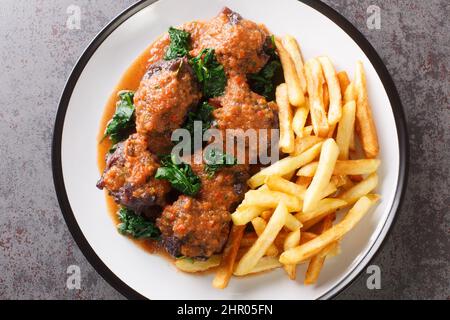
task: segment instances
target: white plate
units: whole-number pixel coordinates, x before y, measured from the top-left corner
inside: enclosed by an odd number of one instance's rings
[[[53,146],[53,169],[56,190],[65,219],[76,241],[86,256],[102,276],[121,292],[130,298],[171,299],[312,299],[332,297],[349,283],[367,264],[378,249],[391,225],[401,198],[407,170],[407,144],[402,109],[394,86],[383,64],[371,46],[353,26],[327,6],[316,1],[274,0],[162,0],[157,2],[143,1],[133,6],[120,15],[103,30],[87,49],[74,69],[62,96],[55,126]],[[119,234],[107,212],[104,196],[95,186],[98,177],[96,136],[105,103],[121,76],[134,59],[154,40],[172,25],[176,26],[191,20],[208,19],[216,15],[225,5],[249,19],[265,24],[276,35],[290,33],[299,40],[306,58],[326,54],[330,56],[339,68],[353,72],[357,59],[362,60],[366,69],[370,98],[379,134],[382,164],[379,171],[380,183],[378,190],[383,199],[343,241],[341,255],[326,262],[317,285],[307,287],[302,284],[304,267],[300,268],[298,281],[290,281],[282,270],[240,279],[233,278],[225,290],[214,290],[211,285],[212,275],[194,276],[177,271],[173,265],[161,257],[147,253]]]

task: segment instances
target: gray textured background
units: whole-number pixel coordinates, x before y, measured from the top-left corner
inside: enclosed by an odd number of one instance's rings
[[[89,264],[74,242],[62,218],[53,187],[50,156],[53,124],[60,94],[74,64],[88,43],[111,19],[136,0],[0,0],[0,96],[2,101],[0,111],[0,151],[2,159],[0,166],[0,299],[123,299],[121,295],[106,283]],[[407,299],[450,298],[449,187],[449,123],[449,6],[446,0],[385,1],[329,0],[324,1],[345,16],[366,36],[386,63],[399,91],[406,113],[410,136],[411,149],[410,180],[405,201],[389,240],[374,261],[382,269],[382,290],[369,291],[366,287],[366,275],[362,274],[339,298],[372,299]],[[80,265],[82,274],[82,290],[66,290],[66,268],[72,264]],[[82,8],[81,30],[66,29],[66,9],[72,3]],[[366,26],[367,8],[371,3],[381,7],[382,30],[369,30]]]

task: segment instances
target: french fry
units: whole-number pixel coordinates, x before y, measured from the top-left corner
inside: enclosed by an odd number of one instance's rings
[[[342,117],[338,125],[338,129],[336,139],[336,143],[338,144],[340,152],[339,157],[340,160],[347,160],[349,157],[349,150],[351,143],[352,137],[354,140],[354,129],[355,131],[354,125],[355,121],[356,105],[354,101],[349,101],[343,108]]]
[[[265,256],[267,257],[262,257],[252,269],[247,273],[245,274],[252,274],[271,270],[277,268],[281,267],[282,265],[279,261],[277,257],[273,257]],[[233,275],[240,276],[240,274],[233,273],[235,274]]]
[[[214,255],[212,256],[206,260],[202,261],[203,260],[197,260],[190,258],[180,258],[176,260],[175,265],[179,270],[190,273],[193,273],[205,271],[214,267],[215,267],[219,266],[221,258],[221,256],[219,255]]]
[[[280,257],[280,262],[283,264],[292,264],[301,262],[306,260],[317,254],[328,245],[340,239],[352,229],[361,219],[367,212],[374,203],[375,202],[366,197],[361,197],[355,204],[342,221],[312,240],[307,242],[304,244],[288,250],[282,253]]]
[[[282,44],[290,56],[294,63],[298,78],[302,89],[304,94],[306,93],[307,89],[306,80],[304,72],[304,66],[302,54],[298,43],[295,38],[290,35],[286,35],[282,40]]]
[[[297,213],[295,216],[303,225],[303,229],[307,230],[313,225],[322,219],[326,216],[346,206],[347,202],[341,199],[330,198],[326,198],[319,201],[317,208],[313,211],[307,213],[301,212]]]
[[[303,187],[303,188],[307,188],[310,184],[312,180],[312,177],[298,176],[296,180],[296,184],[297,184]]]
[[[325,81],[323,84],[323,101],[325,113],[326,112],[330,111],[329,110],[330,99],[328,87]]]
[[[304,94],[301,85],[295,66],[294,62],[291,57],[287,51],[284,47],[279,39],[275,39],[275,42],[279,55],[283,69],[284,77],[286,82],[289,99],[290,104],[296,107],[300,107],[304,104],[305,100]]]
[[[290,232],[285,240],[283,248],[286,250],[293,248],[299,245],[300,244],[301,234],[300,229]],[[285,265],[283,266],[288,276],[291,280],[295,280],[296,278],[296,265],[294,264],[288,264],[290,265]]]
[[[352,101],[355,101],[355,107],[356,105],[357,97],[355,88],[354,83],[350,83],[347,87],[347,88],[344,95],[344,105],[345,105]],[[355,131],[352,131],[351,133],[350,144],[349,146],[350,150],[354,151],[356,149],[355,140]],[[356,115],[356,108],[355,110],[355,117]]]
[[[313,128],[316,135],[320,137],[327,137],[329,127],[324,104],[323,97],[323,87],[324,79],[322,69],[320,62],[316,59],[312,59],[307,61],[305,65],[305,72],[307,83],[308,93],[309,97],[310,111]]]
[[[276,191],[264,190],[249,190],[245,195],[246,205],[265,208],[261,212],[268,208],[276,208],[279,203],[283,202],[290,212],[294,212],[302,210],[302,201],[297,198],[297,197],[280,192]]]
[[[255,207],[243,205],[242,205],[238,207],[238,208],[231,216],[232,220],[235,225],[244,225],[251,221],[253,219],[261,215],[266,209],[262,207]]]
[[[343,101],[344,101],[344,105],[350,102],[351,101],[355,101],[355,103],[357,99],[357,95],[354,83],[352,81],[347,87],[345,91]]]
[[[257,217],[251,221],[257,235],[260,236],[263,232],[267,225],[266,221],[263,219],[259,217]],[[274,244],[271,244],[267,250],[265,254],[268,256],[272,256],[273,257],[278,255],[278,250]]]
[[[349,205],[354,203],[360,198],[366,195],[375,189],[378,183],[378,177],[377,173],[373,173],[366,178],[366,179],[359,183],[355,185],[339,196],[339,198],[347,202]]]
[[[233,272],[234,265],[244,232],[246,226],[239,226],[233,225],[231,228],[230,234],[223,252],[220,264],[217,270],[214,278],[212,283],[214,287],[220,289],[224,289],[228,284]]]
[[[333,138],[334,136],[335,131],[337,126],[337,124],[332,124],[334,125],[330,125],[328,134],[327,135],[328,138]]]
[[[238,263],[236,268],[234,272],[235,275],[244,275],[249,273],[257,264],[267,250],[274,241],[276,237],[285,224],[286,220],[286,216],[289,214],[286,207],[283,202],[280,202],[271,218],[263,232],[259,237],[254,244],[246,253],[241,259]]]
[[[294,148],[294,140],[295,142],[294,132],[292,126],[293,113],[288,99],[288,94],[287,85],[283,83],[279,85],[276,89],[276,99],[279,111],[278,114],[279,118],[280,132],[279,146],[281,150],[285,153],[289,153],[293,152]]]
[[[340,85],[334,66],[329,57],[323,56],[325,57],[319,57],[318,59],[321,65],[325,79],[327,84],[329,97],[328,120],[329,125],[332,126],[338,123],[342,115],[342,95]]]
[[[305,232],[301,231],[301,235],[300,244],[301,245],[317,237],[317,235],[313,233],[306,231]]]
[[[292,155],[294,156],[298,155],[302,153],[316,144],[323,141],[323,139],[319,137],[308,135],[310,136],[297,137],[295,141],[294,153],[293,151]]]
[[[349,180],[349,178],[345,176],[339,175],[337,176],[333,175],[330,182],[335,184],[337,188],[339,188],[347,184]]]
[[[357,94],[356,113],[357,128],[361,141],[364,152],[367,158],[376,158],[379,152],[379,147],[377,134],[375,124],[372,115],[372,113],[368,98],[368,94],[365,74],[362,62],[358,61],[357,63],[354,82]]]
[[[266,210],[260,215],[261,217],[262,218],[267,221],[269,220],[273,213],[273,210]]]
[[[302,131],[303,137],[310,136],[312,134],[313,130],[313,126],[311,125],[309,126],[305,126]]]
[[[316,208],[326,186],[329,184],[339,152],[339,148],[333,139],[327,139],[323,144],[318,166],[316,172],[312,181],[305,193],[303,207],[303,212],[308,212],[313,210]]]
[[[346,71],[339,71],[341,72],[337,73],[337,77],[339,81],[339,84],[341,89],[341,93],[344,95],[345,92],[350,83],[350,80]]]
[[[287,214],[286,220],[285,227],[290,230],[293,231],[300,229],[304,226],[302,224],[294,215],[290,214],[288,216]]]
[[[308,266],[305,276],[304,284],[307,285],[316,283],[325,260],[326,256],[326,252],[328,252],[328,247],[326,247],[316,255],[312,257]],[[330,229],[333,225],[334,215],[328,215],[322,222],[322,233]],[[336,244],[332,243],[328,246]]]
[[[306,190],[306,187],[303,187],[295,183],[289,181],[278,176],[271,176],[266,179],[266,184],[269,188],[269,189],[274,191],[278,191],[298,197],[301,200],[303,200],[304,194]]]
[[[264,184],[265,178],[271,175],[276,175],[283,176],[290,173],[294,171],[300,167],[314,160],[320,153],[321,147],[321,143],[318,143],[304,152],[297,156],[289,156],[285,158],[280,160],[268,167],[263,169],[259,172],[250,178],[247,182],[250,188],[254,189]]]
[[[360,175],[371,174],[377,170],[381,162],[377,159],[361,159],[359,160],[337,160],[334,167],[332,175]],[[312,177],[316,172],[319,162],[311,162],[298,170],[297,175]]]
[[[303,137],[304,135],[304,129],[305,125],[309,112],[309,108],[305,107],[298,107],[295,111],[295,113],[292,122],[293,131],[294,131],[297,137]]]

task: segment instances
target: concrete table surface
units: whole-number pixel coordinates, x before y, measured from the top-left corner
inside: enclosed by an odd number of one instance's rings
[[[67,78],[77,59],[90,41],[112,18],[137,0],[2,0],[0,4],[0,96],[2,101],[0,111],[0,173],[0,299],[124,299],[89,264],[73,240],[60,212],[52,180],[51,157],[52,131],[59,98]],[[344,299],[450,299],[449,231],[450,214],[449,169],[450,165],[449,60],[449,5],[447,1],[399,0],[395,1],[367,0],[324,1],[342,14],[365,35],[385,62],[396,84],[404,106],[408,124],[411,150],[409,183],[404,203],[390,237],[373,263],[381,268],[381,290],[368,290],[366,283],[368,276],[365,272],[337,298]],[[76,264],[81,270],[81,289],[69,290],[66,285],[67,267]],[[81,8],[81,29],[72,30],[66,27],[68,8],[71,4]],[[370,29],[367,25],[369,5],[377,5],[381,10],[381,29]]]

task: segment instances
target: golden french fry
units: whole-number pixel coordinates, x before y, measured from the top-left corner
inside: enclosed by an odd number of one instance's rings
[[[323,84],[323,100],[324,108],[325,112],[328,112],[329,109],[330,99],[328,87],[325,81]]]
[[[301,85],[295,66],[294,62],[289,54],[284,47],[279,39],[275,39],[275,43],[279,54],[283,70],[284,76],[286,82],[289,99],[290,104],[296,107],[300,107],[304,104],[305,100],[304,94]]]
[[[325,260],[326,256],[326,252],[328,252],[328,246],[327,246],[315,256],[312,257],[308,266],[305,276],[304,284],[307,285],[316,283]],[[323,220],[321,233],[325,232],[325,231],[330,229],[333,225],[334,215],[329,215]],[[336,242],[329,245],[335,245]]]
[[[337,188],[339,188],[347,184],[349,179],[348,177],[340,175],[336,176],[333,175],[330,182],[335,184]]]
[[[281,267],[282,265],[279,261],[277,257],[272,257],[266,256],[261,258],[253,268],[247,273],[245,274],[252,274],[271,270],[277,268]],[[239,274],[234,273],[234,275],[238,276],[242,276]]]
[[[379,150],[378,138],[374,121],[372,115],[372,113],[368,98],[368,94],[365,74],[362,62],[358,61],[357,63],[354,82],[357,94],[356,113],[357,128],[364,152],[367,158],[373,158],[377,157]]]
[[[333,138],[334,136],[335,130],[337,126],[337,124],[332,124],[334,125],[330,125],[329,131],[327,137],[329,138]]]
[[[312,180],[312,177],[298,176],[296,182],[296,184],[300,185],[303,188],[307,188],[310,184]]]
[[[300,262],[308,259],[317,254],[328,245],[340,239],[354,227],[361,219],[375,202],[374,202],[367,197],[361,197],[355,204],[342,221],[332,227],[317,237],[309,241],[304,244],[288,250],[282,253],[280,257],[280,262],[283,264],[291,264]]]
[[[328,215],[346,206],[347,202],[343,200],[339,199],[331,198],[326,198],[319,201],[317,208],[313,211],[307,213],[301,212],[297,213],[295,216],[303,225],[303,229],[307,229]]]
[[[303,207],[303,212],[308,212],[314,210],[317,206],[318,203],[321,198],[324,189],[326,188],[330,181],[339,152],[339,148],[333,139],[327,139],[323,144],[321,153],[317,169],[312,181],[305,193]]]
[[[329,57],[323,56],[325,57],[319,57],[318,59],[321,65],[328,89],[329,100],[328,117],[328,122],[330,126],[332,126],[338,123],[341,117],[342,113],[342,95],[340,86],[339,82],[334,66]]]
[[[350,83],[350,80],[346,71],[339,71],[341,72],[337,73],[337,78],[338,78],[341,90],[342,95],[343,94],[347,91],[346,90]]]
[[[345,105],[352,101],[355,101],[355,107],[357,98],[354,84],[352,81],[347,87],[345,91],[344,98],[344,105]],[[350,140],[349,149],[353,151],[356,150],[355,139],[355,131],[352,131]],[[355,117],[356,115],[356,108],[355,110]]]
[[[307,84],[309,99],[311,119],[314,131],[317,136],[322,137],[327,137],[329,127],[324,104],[323,97],[323,84],[325,81],[323,75],[322,68],[320,62],[316,59],[312,59],[307,61],[305,65],[305,72]]]
[[[302,224],[294,215],[290,214],[288,216],[287,214],[286,220],[285,227],[290,230],[293,231],[300,229],[304,226]]]
[[[283,176],[290,173],[294,171],[300,167],[312,161],[320,154],[321,146],[321,141],[299,155],[295,156],[289,156],[285,158],[280,160],[268,167],[263,169],[259,172],[250,178],[247,182],[250,188],[254,189],[264,184],[266,177],[273,175]]]
[[[336,138],[336,143],[338,144],[340,152],[339,157],[340,160],[347,160],[349,157],[349,150],[351,142],[354,132],[355,128],[354,128],[356,109],[356,105],[354,101],[349,101],[343,108],[342,117],[338,125],[338,130]]]
[[[294,153],[293,151],[292,155],[294,156],[298,155],[302,153],[316,144],[323,141],[323,139],[319,137],[308,135],[310,136],[297,137],[295,141]]]
[[[265,211],[260,215],[261,217],[262,218],[267,221],[269,220],[273,213],[273,210],[269,209],[271,210],[267,210]]]
[[[370,174],[376,171],[381,163],[379,159],[362,159],[358,160],[337,160],[332,175],[361,175]],[[297,175],[313,177],[316,172],[319,162],[313,162],[304,166],[298,170]]]
[[[190,273],[200,272],[205,271],[211,268],[219,266],[221,258],[221,256],[219,255],[214,255],[204,261],[192,259],[193,258],[180,258],[176,260],[175,265],[179,270]]]
[[[355,101],[356,103],[357,98],[357,94],[355,88],[355,86],[353,82],[351,82],[347,87],[345,91],[343,101],[344,101],[344,105],[350,102],[351,101]]]
[[[269,176],[266,180],[265,184],[267,185],[269,189],[273,191],[277,191],[292,195],[297,197],[302,200],[303,200],[304,194],[306,190],[306,187],[303,187],[295,183],[289,181],[278,176]]]
[[[311,125],[309,126],[305,126],[302,131],[303,137],[310,136],[312,134],[313,130],[313,126]]]
[[[304,66],[303,59],[299,45],[295,38],[290,35],[286,35],[282,40],[282,44],[290,56],[294,63],[298,78],[300,82],[301,87],[304,94],[306,93],[306,79],[304,73]]]
[[[244,232],[246,226],[239,226],[233,225],[231,228],[230,234],[223,252],[221,261],[214,278],[212,283],[214,288],[223,289],[227,286],[232,275],[234,265]]]
[[[283,249],[286,250],[293,248],[299,245],[300,244],[301,234],[300,229],[299,229],[289,233],[284,242]],[[285,265],[283,266],[288,275],[291,280],[295,280],[296,278],[296,266],[297,265],[294,264],[290,265]]]
[[[289,103],[288,96],[287,85],[283,83],[279,85],[276,89],[276,100],[278,107],[279,120],[280,132],[279,147],[284,153],[288,153],[293,152],[294,148],[294,140],[295,142],[294,132],[292,126],[293,113],[291,107]]]
[[[339,196],[339,198],[347,202],[349,205],[354,203],[361,197],[366,195],[375,189],[378,183],[378,175],[375,173],[370,174],[366,179],[355,185]]]
[[[261,215],[266,209],[261,207],[257,207],[249,206],[242,204],[237,209],[231,216],[232,220],[235,225],[244,225],[251,221],[253,219]]]
[[[268,223],[262,234],[258,238],[254,244],[246,253],[241,259],[238,263],[236,268],[234,272],[235,275],[244,275],[249,273],[257,264],[267,250],[274,241],[276,237],[285,224],[287,214],[289,214],[286,207],[283,202],[280,202]]]
[[[304,129],[305,125],[309,112],[309,108],[305,107],[298,107],[295,111],[295,113],[292,122],[292,126],[295,133],[297,137],[301,137],[304,136]]]
[[[321,197],[322,199],[327,197],[333,194],[337,191],[337,187],[335,183],[331,181],[331,179],[330,178],[330,182],[327,186],[323,191]]]
[[[301,235],[300,244],[301,245],[317,237],[317,235],[311,232],[305,231],[306,232],[301,231]]]
[[[258,218],[255,218],[251,221],[257,235],[260,236],[263,232],[267,225],[266,221],[260,217],[256,217]],[[278,250],[274,244],[271,244],[267,250],[265,254],[268,256],[277,256],[278,254]]]
[[[266,208],[260,213],[268,208],[276,208],[279,203],[283,202],[290,212],[300,211],[302,207],[302,201],[297,197],[280,192],[276,191],[264,190],[249,190],[245,195],[246,206],[252,206]]]

